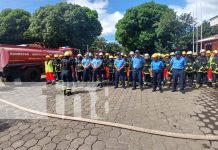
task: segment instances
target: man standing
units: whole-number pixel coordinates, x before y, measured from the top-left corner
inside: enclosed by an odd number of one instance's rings
[[[211,65],[212,71],[212,86],[216,89],[218,85],[218,55],[217,57],[218,51],[216,50],[214,50],[212,54],[213,58]]]
[[[77,56],[76,63],[76,67],[77,81],[78,81],[82,82],[83,78],[83,69],[82,62],[83,58],[81,54],[78,54]]]
[[[158,85],[160,92],[161,93],[163,92],[162,87],[162,72],[164,67],[164,63],[160,60],[159,61],[158,56],[156,53],[152,55],[153,61],[151,63],[151,68],[153,79],[153,88],[152,92],[155,92]]]
[[[86,52],[85,57],[82,61],[83,71],[83,81],[85,82],[89,81],[90,82],[93,80],[90,78],[93,78],[89,75],[91,75],[91,63],[92,59],[89,57],[89,53],[87,53]]]
[[[132,70],[133,72],[132,68],[133,70],[132,63],[132,59],[134,55],[134,53],[132,50],[129,54],[129,58],[128,56],[126,64],[127,72],[127,85],[128,87],[131,83],[132,85]]]
[[[54,61],[54,68],[56,81],[61,81],[61,70],[60,66],[61,64],[61,60],[58,56],[58,54],[55,54],[54,57],[55,58]]]
[[[186,60],[185,75],[185,83],[187,78],[188,79],[188,83],[189,87],[192,87],[193,86],[194,74],[194,60],[192,54],[193,54],[192,51],[188,51],[187,54]]]
[[[142,74],[142,69],[145,62],[144,58],[140,55],[139,50],[137,50],[135,51],[135,55],[132,59],[133,67],[133,86],[132,90],[135,90],[136,88],[136,84],[137,80],[139,82],[141,91],[143,91],[143,87]]]
[[[149,54],[146,54],[144,55],[145,61],[143,68],[144,81],[144,85],[147,86],[151,86],[151,81],[150,70],[151,60]]]
[[[61,60],[61,71],[62,69],[61,75],[62,79],[64,83],[63,82],[64,86],[64,95],[67,95],[68,96],[72,94],[71,87],[71,83],[73,82],[72,73],[72,69],[73,63],[70,58],[71,57],[71,53],[68,51],[67,50],[64,54],[64,59]]]
[[[180,90],[183,94],[184,92],[184,71],[186,64],[186,62],[185,57],[184,59],[181,55],[181,53],[182,52],[178,51],[176,52],[176,56],[172,58],[171,63],[170,63],[172,67],[173,71],[172,69],[173,83],[173,87],[172,92],[175,92],[176,90],[176,88],[178,80],[179,80],[179,84]]]
[[[206,52],[203,48],[200,52],[200,56],[196,58],[195,62],[195,66],[197,73],[197,84],[196,88],[198,88],[203,85],[207,85],[208,81],[208,76],[207,78],[208,72],[208,61],[206,56]]]
[[[95,58],[93,59],[91,63],[93,70],[93,82],[96,82],[97,80],[97,78],[99,82],[101,83],[99,84],[101,89],[103,87],[102,78],[102,61],[99,56],[97,52],[95,55]]]
[[[53,61],[49,55],[46,56],[45,67],[46,81],[47,84],[55,84],[54,71],[53,66],[54,68],[53,63]]]
[[[124,68],[126,63],[124,58],[122,58],[121,53],[116,54],[118,55],[118,58],[114,61],[115,73],[115,89],[118,88],[119,79],[121,79],[122,85],[122,86],[125,90],[125,75]]]

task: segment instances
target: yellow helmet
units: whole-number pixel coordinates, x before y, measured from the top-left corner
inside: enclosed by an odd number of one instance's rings
[[[185,50],[184,52],[183,50],[182,55],[186,55],[187,54]]]
[[[59,58],[63,58],[63,55],[59,55]]]
[[[64,56],[68,57],[72,56],[71,55],[70,51],[66,51],[64,54]]]
[[[58,58],[58,54],[56,54],[55,53],[54,58]]]
[[[218,50],[214,50],[213,52],[214,54],[218,54]]]
[[[152,58],[158,58],[160,56],[156,53],[155,52],[152,56]]]
[[[105,56],[109,56],[109,53],[106,53]]]
[[[169,54],[165,54],[165,57],[170,57],[170,55]]]
[[[205,54],[211,54],[211,51],[209,50],[205,52],[207,53]]]
[[[114,56],[114,59],[118,58],[118,56]]]

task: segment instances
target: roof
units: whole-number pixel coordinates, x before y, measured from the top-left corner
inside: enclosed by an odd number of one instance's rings
[[[198,42],[206,42],[211,41],[218,40],[218,34],[207,38],[201,39],[203,40],[199,40],[196,42],[200,43]]]
[[[211,21],[218,18],[218,15],[216,15],[216,16],[210,19],[210,21]]]

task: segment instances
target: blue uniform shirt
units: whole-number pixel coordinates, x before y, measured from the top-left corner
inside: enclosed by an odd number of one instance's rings
[[[173,69],[184,69],[186,65],[186,61],[184,57],[180,57],[178,60],[176,57],[174,57],[172,58],[170,63]]]
[[[102,61],[99,57],[98,59],[94,58],[91,63],[92,64],[94,68],[96,68],[103,63],[102,62]]]
[[[132,58],[133,68],[136,69],[142,68],[145,61],[143,57],[139,56],[140,57],[134,57]]]
[[[153,60],[151,64],[152,71],[159,71],[163,69],[164,65],[162,61],[160,60],[156,60],[158,61]]]
[[[124,59],[122,58],[117,58],[116,60],[115,58],[114,65],[119,69],[125,65],[126,63]]]
[[[89,58],[84,58],[82,61],[83,66],[88,67],[91,63],[92,60]]]

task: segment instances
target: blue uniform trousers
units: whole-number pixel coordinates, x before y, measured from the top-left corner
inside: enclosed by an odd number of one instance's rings
[[[157,87],[161,90],[162,90],[162,86],[161,83],[163,79],[162,76],[162,71],[160,70],[156,70],[158,71],[152,71],[153,77],[153,88],[155,91]]]
[[[125,88],[125,75],[124,71],[115,71],[115,87],[118,87],[119,80],[121,80],[123,88],[124,86]]]
[[[178,80],[179,82],[179,84],[180,90],[184,90],[184,80],[185,76],[184,71],[183,69],[173,69],[172,73],[173,79],[173,90],[176,90],[177,84]]]
[[[133,74],[132,72],[133,80],[133,87],[136,88],[136,82],[138,81],[140,85],[141,89],[143,86],[142,73],[142,68],[137,68],[139,69],[133,68]]]

